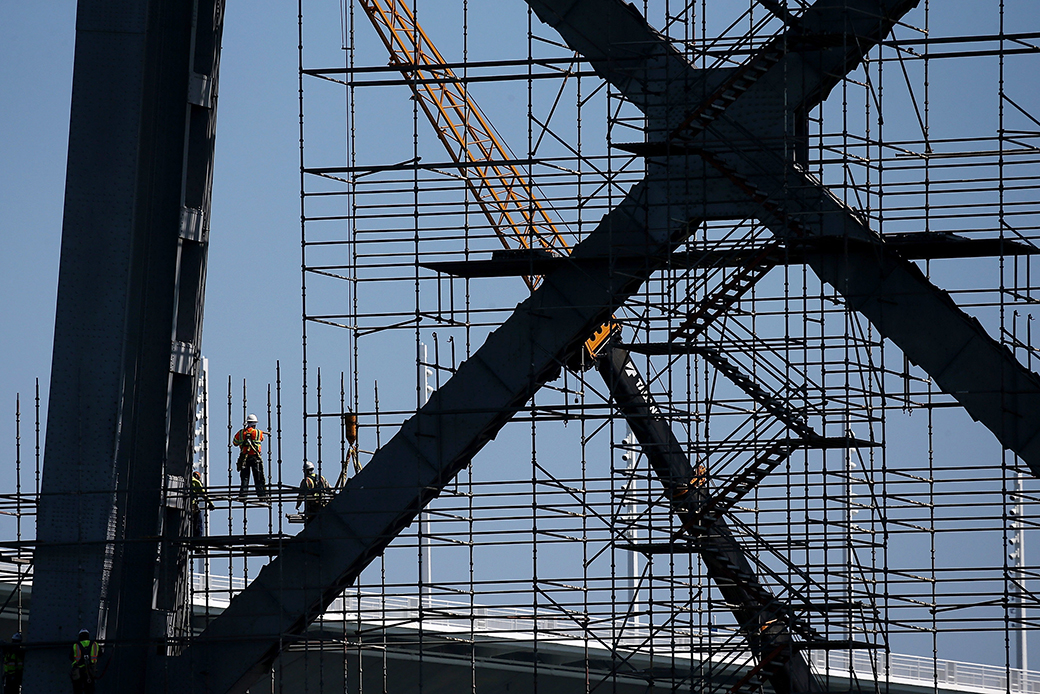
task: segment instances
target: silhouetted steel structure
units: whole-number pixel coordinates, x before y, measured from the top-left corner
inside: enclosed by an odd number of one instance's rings
[[[26,692],[54,692],[68,687],[68,646],[83,627],[114,645],[104,687],[110,691],[161,690],[164,660],[188,630],[189,561],[183,539],[191,525],[185,498],[194,438],[195,381],[201,334],[216,117],[216,103],[223,0],[83,0],[78,6],[70,140],[54,350],[44,474],[35,557],[37,601],[29,630],[31,640],[55,646],[30,653],[25,684]]]
[[[1028,258],[1037,251],[1029,235],[965,238],[930,226],[883,233],[872,202],[881,184],[847,185],[869,201],[862,209],[824,183],[831,150],[859,166],[848,143],[828,149],[819,108],[883,43],[901,50],[892,33],[920,0],[830,0],[748,3],[748,33],[727,43],[676,39],[669,30],[696,27],[694,2],[668,14],[668,29],[654,29],[638,8],[621,0],[527,0],[533,16],[555,31],[574,57],[495,63],[447,62],[401,0],[361,3],[390,52],[392,77],[353,64],[353,8],[346,68],[302,70],[301,74],[344,84],[351,110],[369,84],[406,86],[413,96],[414,158],[395,164],[358,165],[352,129],[347,166],[301,167],[331,189],[303,189],[304,276],[348,280],[350,309],[321,313],[304,296],[304,331],[324,323],[349,331],[351,388],[341,380],[338,409],[305,392],[304,457],[331,460],[328,427],[334,422],[345,467],[348,416],[376,430],[371,459],[303,530],[291,536],[273,508],[265,533],[233,528],[190,541],[185,484],[191,467],[223,1],[153,1],[122,6],[81,0],[54,365],[29,638],[47,645],[30,656],[27,692],[64,687],[64,645],[81,625],[97,629],[112,651],[104,692],[246,692],[288,651],[338,649],[349,672],[372,650],[417,647],[422,688],[424,609],[437,616],[429,567],[420,570],[418,640],[366,642],[360,588],[350,609],[344,594],[394,542],[415,542],[421,568],[434,539],[468,548],[469,579],[440,584],[447,593],[469,593],[471,611],[454,646],[477,662],[478,638],[474,557],[482,511],[504,523],[528,518],[512,507],[480,506],[494,495],[460,474],[510,420],[531,423],[530,529],[535,679],[540,638],[575,639],[540,629],[538,606],[556,608],[590,640],[617,631],[604,679],[639,676],[670,689],[750,694],[767,685],[778,694],[809,694],[837,687],[814,654],[858,650],[885,650],[894,570],[884,559],[853,559],[854,551],[886,552],[898,486],[882,458],[879,484],[853,474],[855,451],[883,446],[886,409],[920,407],[910,384],[927,383],[927,408],[941,392],[990,430],[1005,451],[1040,473],[1040,386],[1029,343],[992,335],[914,262],[940,258]],[[591,95],[576,94],[576,113],[603,88],[610,126],[610,153],[585,156],[579,143],[555,163],[534,155],[564,91],[562,85],[536,140],[530,124],[527,161],[514,156],[468,94],[471,70],[520,68],[531,90],[537,66],[554,79],[603,80]],[[465,336],[466,354],[447,365],[417,349],[416,366],[440,386],[393,413],[361,407],[357,358],[361,338],[404,328],[427,340],[423,320]],[[580,425],[582,478],[559,478],[538,461],[537,422]],[[586,447],[617,418],[633,433],[619,447],[647,464],[586,476]],[[531,292],[513,309],[471,304],[470,278],[524,277]],[[624,609],[618,608],[616,566],[603,578],[588,569],[606,551],[642,554],[647,564]],[[414,280],[414,315],[357,307],[364,283]],[[538,579],[538,548],[556,540],[578,543],[582,576]],[[228,566],[228,586],[189,585],[189,547]],[[277,429],[275,504],[294,500],[281,478],[281,374],[274,399],[268,389],[267,430]],[[452,161],[423,164],[419,151],[420,108]],[[682,671],[654,669],[658,648],[690,649]],[[248,584],[233,583],[234,561],[272,556]],[[854,524],[856,485],[870,486],[870,531]],[[762,288],[772,270],[816,273],[786,280],[778,300]],[[588,337],[608,323],[620,328],[595,355],[584,350]],[[867,172],[889,161],[880,140],[864,143]],[[470,258],[489,240],[520,247],[487,260]],[[349,223],[346,240],[313,231],[324,222]],[[795,316],[804,324],[771,342],[764,334]],[[346,214],[310,211],[338,195],[348,202]],[[887,342],[906,357],[900,373],[884,364]],[[547,161],[568,180],[557,184],[532,172]],[[425,311],[420,287],[437,282],[437,308]],[[585,196],[582,177],[603,168],[604,184]],[[313,262],[313,254],[348,247],[346,261]],[[907,386],[899,401],[882,381],[898,372]],[[190,594],[209,603],[191,629]],[[80,262],[98,243],[110,251],[95,264]],[[559,403],[540,394],[563,374]],[[447,260],[422,250],[438,243],[450,246]],[[338,635],[322,622],[326,614],[341,615]],[[1021,524],[1025,491],[1016,487],[1014,505]],[[627,665],[638,654],[652,663],[638,672]],[[567,519],[545,530],[543,511]],[[228,434],[236,416],[228,380]],[[578,216],[572,235],[556,217]],[[69,456],[67,431],[84,442]],[[712,408],[741,418],[730,428]],[[464,309],[454,303],[459,282],[465,283]],[[844,334],[822,327],[837,314]],[[366,205],[366,175],[379,201]],[[712,631],[720,620],[730,631],[721,641]],[[489,225],[471,232],[471,212]],[[412,244],[403,253],[371,245]],[[395,434],[378,440],[389,416]],[[1003,586],[1026,578],[1006,571]],[[563,190],[540,198],[539,185]],[[829,496],[835,475],[844,490]]]

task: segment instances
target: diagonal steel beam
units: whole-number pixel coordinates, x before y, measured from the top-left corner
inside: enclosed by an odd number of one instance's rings
[[[670,160],[650,163],[651,173],[575,252],[575,259],[599,261],[560,268],[518,310],[395,437],[309,527],[290,544],[169,669],[170,681],[207,691],[243,691],[284,647],[312,621],[363,569],[541,385],[552,377],[565,355],[627,298],[655,268],[651,258],[666,258],[690,227],[673,234],[655,215],[689,220],[705,216],[712,195],[672,196],[674,175],[709,169],[715,191],[719,181],[743,198],[742,187],[694,151],[679,168]],[[777,79],[775,67],[792,54],[778,49],[756,61],[760,65],[749,71],[691,72],[652,30],[628,42],[619,36],[595,60],[612,74],[626,94],[653,114],[655,134],[680,125],[690,116],[673,97],[684,92],[713,98],[694,126],[675,132],[693,147],[705,145],[707,125],[724,128],[746,102],[739,97],[752,92],[762,78]],[[801,69],[803,104],[825,97],[829,84],[845,75],[826,68],[832,63],[849,70],[872,43],[854,21],[853,41],[835,41],[822,30],[800,44],[827,57]],[[722,543],[712,555],[719,584],[748,587],[747,576]],[[614,11],[615,26],[638,28],[640,15],[616,2],[597,5]],[[766,606],[783,612],[767,595],[749,595],[742,604],[750,621]],[[820,1],[818,14],[808,20],[823,22],[839,3]],[[841,6],[901,6],[917,3],[842,1]],[[792,691],[809,691],[814,684],[790,677]],[[715,156],[719,162],[736,151],[729,143]],[[580,0],[564,4],[571,8],[596,7]],[[772,637],[778,630],[776,621],[760,632]],[[662,86],[668,89],[669,97],[655,102]],[[878,39],[889,29],[883,20],[876,32]],[[742,167],[724,163],[740,178]],[[843,26],[824,26],[840,36]],[[830,49],[855,45],[851,52]],[[720,204],[712,213],[733,207]]]
[[[296,639],[426,505],[543,385],[557,375],[566,356],[636,291],[656,267],[648,259],[667,256],[697,222],[668,228],[668,218],[657,214],[648,204],[645,185],[639,184],[573,252],[573,258],[598,261],[565,266],[553,273],[517,309],[400,430],[301,533],[297,535],[170,668],[170,682],[190,682],[197,692],[243,692],[268,668],[281,649]]]
[[[813,676],[801,652],[793,649],[790,627],[796,624],[790,610],[761,584],[744,551],[723,518],[716,518],[699,539],[699,552],[710,577],[722,593],[755,657],[762,662],[777,649],[781,649],[783,666],[770,675],[770,683],[778,694],[818,692],[823,690]],[[708,489],[697,482],[695,472],[685,451],[659,409],[626,350],[615,346],[597,360],[597,368],[605,381],[613,403],[622,414],[638,440],[654,472],[665,488],[673,510],[683,518],[690,517],[711,501]]]
[[[663,36],[650,26],[634,6],[621,1],[557,0],[526,0],[542,21],[558,31],[570,47],[582,54],[601,77],[619,89],[624,96],[645,111],[660,102],[662,90],[674,81],[690,77],[692,68],[689,63]]]
[[[1015,452],[1040,476],[1040,377],[1022,365],[1008,349],[989,336],[978,320],[965,313],[945,291],[935,286],[917,266],[883,243],[858,215],[803,172],[791,169],[784,173],[786,181],[757,179],[756,185],[784,185],[786,192],[783,210],[768,204],[760,205],[759,219],[778,237],[797,242],[800,229],[813,228],[830,242],[807,245],[806,263],[824,281],[833,286],[845,299],[848,306],[864,315],[883,336],[893,341],[912,362],[923,368],[943,391],[953,396],[973,418],[988,428],[1005,447]],[[723,156],[707,155],[720,171],[728,171]]]
[[[759,96],[780,95],[777,85],[787,87],[785,109],[808,110],[825,100],[830,91],[857,67],[867,53],[887,35],[896,21],[919,4],[920,0],[818,0],[737,69],[696,69],[668,39],[652,28],[634,6],[622,0],[526,0],[542,22],[554,28],[570,47],[584,55],[596,72],[653,119],[664,109],[670,136],[689,138],[724,112],[730,112],[736,103],[756,101],[752,108],[762,109],[763,99],[743,95],[760,83]]]
[[[686,61],[629,6],[618,2],[529,0],[532,7],[543,20],[555,26],[570,46],[583,53],[603,77],[615,85],[647,114],[647,140],[697,136],[743,94],[772,72],[786,74],[786,66],[778,67],[785,54],[776,44],[752,59],[743,68],[733,71],[700,72],[679,67]],[[701,539],[701,554],[709,573],[732,607],[750,647],[762,664],[786,649],[783,667],[772,671],[770,679],[777,692],[812,691],[819,688],[801,655],[790,651],[791,638],[784,607],[763,589],[739,545],[722,520],[717,518]],[[657,413],[626,352],[616,348],[599,366],[616,400],[676,506],[690,505],[686,516],[709,502],[706,491],[689,485],[693,470],[666,422]],[[648,162],[648,171],[665,181],[661,198],[669,201],[678,188],[681,200],[682,180],[693,178],[684,169],[692,165],[685,157],[678,167],[668,160]],[[700,105],[676,124],[676,116],[683,104],[699,97]],[[827,89],[822,78],[816,86],[802,85],[807,102],[813,93],[824,94]],[[839,57],[847,70],[863,56],[847,51]],[[888,30],[886,26],[874,31],[879,39]],[[785,129],[767,135],[787,136]],[[821,57],[813,62],[822,67],[826,62]],[[818,74],[828,76],[824,67]],[[702,168],[699,178],[707,178]]]

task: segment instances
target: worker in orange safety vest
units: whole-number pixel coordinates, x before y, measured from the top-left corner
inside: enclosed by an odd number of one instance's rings
[[[245,502],[248,491],[250,472],[253,476],[256,493],[262,503],[269,503],[264,474],[262,454],[262,442],[264,438],[264,432],[257,427],[257,417],[253,414],[248,414],[244,427],[236,433],[233,439],[233,445],[240,448],[240,453],[237,464],[237,468],[241,476],[241,483],[238,497],[240,501]]]

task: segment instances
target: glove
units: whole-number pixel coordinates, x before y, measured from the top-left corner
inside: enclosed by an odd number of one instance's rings
[[[213,502],[209,502],[208,505],[208,509],[211,510],[215,510],[215,505]]]

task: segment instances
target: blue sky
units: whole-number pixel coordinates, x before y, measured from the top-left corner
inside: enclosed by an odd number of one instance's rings
[[[295,3],[260,1],[247,5],[233,1],[228,6],[222,61],[213,214],[203,346],[214,374],[265,381],[271,379],[276,358],[289,365],[287,392],[297,392],[300,351],[298,144]],[[0,6],[0,163],[0,233],[5,245],[0,262],[0,290],[5,298],[0,308],[0,355],[0,441],[10,440],[9,416],[15,392],[32,393],[33,377],[48,378],[57,277],[74,41],[74,0],[50,0],[44,3],[5,3]],[[526,46],[526,15],[520,2],[487,11],[481,3],[471,3],[471,23],[491,27],[486,31],[471,31],[470,52],[477,58],[511,57]],[[954,135],[969,130],[979,103],[969,103],[950,82],[973,80],[973,71],[933,72],[933,128]],[[994,2],[960,2],[933,13],[936,34],[995,30]],[[310,64],[336,64],[340,38],[336,24],[315,22],[307,45],[324,45]],[[458,32],[449,25],[458,18],[425,10],[423,22],[442,44],[452,46]],[[258,309],[264,318],[254,336],[242,332],[241,311]],[[1030,3],[1008,2],[1010,24],[1021,26]],[[508,129],[513,113],[486,97],[494,105],[496,125]],[[369,26],[359,23],[358,40],[366,49],[378,49]],[[1018,103],[1036,101],[1032,92],[1023,88]],[[333,23],[338,12],[337,3],[329,3]],[[501,101],[506,107],[517,95],[507,94]],[[978,78],[992,81],[993,73],[986,71]]]
[[[210,357],[214,373],[266,380],[273,377],[275,359],[299,363],[299,264],[290,260],[299,258],[299,218],[296,83],[296,10],[285,2],[230,4],[224,38],[212,232],[209,261],[204,350]],[[3,134],[0,149],[0,230],[6,246],[0,266],[0,287],[6,299],[2,308],[0,391],[3,399],[0,420],[6,442],[15,392],[32,393],[34,377],[48,378],[56,292],[73,57],[75,2],[57,0],[44,3],[4,3],[0,8],[0,78],[4,96],[0,110]],[[245,309],[264,316],[257,331],[245,330],[241,316]]]

